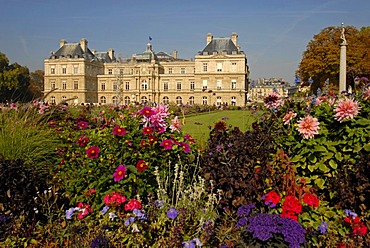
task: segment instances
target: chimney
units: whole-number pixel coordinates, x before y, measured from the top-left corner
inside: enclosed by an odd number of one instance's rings
[[[210,33],[208,33],[207,36],[207,46],[213,39],[213,35]]]
[[[85,52],[87,51],[87,47],[88,41],[86,39],[82,38],[80,41],[80,45],[84,53]]]
[[[237,33],[233,32],[231,38],[231,39],[234,44],[238,49],[239,51],[240,48],[238,44],[238,37]]]
[[[64,46],[67,42],[63,39],[61,39],[60,42],[60,48]]]
[[[173,54],[174,59],[177,59],[177,50],[175,48]]]
[[[109,49],[108,52],[108,54],[111,60],[115,60],[114,54],[114,50],[113,49]]]

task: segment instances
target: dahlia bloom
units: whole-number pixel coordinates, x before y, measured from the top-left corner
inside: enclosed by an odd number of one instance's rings
[[[171,122],[172,122],[172,125],[170,126],[171,132],[178,131],[176,132],[180,132],[181,126],[180,120],[179,122],[177,115]]]
[[[118,182],[123,179],[126,174],[126,166],[125,166],[121,164],[121,165],[118,166],[115,171],[113,175],[114,181],[117,182]]]
[[[139,160],[136,165],[137,170],[140,172],[141,172],[145,171],[148,167],[148,163],[143,160]]]
[[[283,117],[284,125],[289,125],[291,120],[297,116],[297,115],[294,111],[290,111]]]
[[[146,127],[144,127],[143,130],[143,134],[148,135],[152,134],[153,132],[153,128],[148,126]]]
[[[179,145],[183,148],[185,153],[187,153],[191,152],[191,149],[188,143],[182,142],[181,141]]]
[[[364,100],[368,100],[366,101],[370,100],[370,86],[368,87],[366,87],[363,91],[363,96]]]
[[[272,92],[274,93],[271,93],[263,99],[265,107],[269,108],[270,109],[276,108],[281,105],[282,105],[282,100],[281,102],[280,96],[279,94]]]
[[[144,106],[144,108],[138,112],[140,114],[146,117],[149,117],[155,114],[155,113],[150,107]]]
[[[100,151],[99,147],[95,146],[94,146],[90,147],[90,148],[86,150],[86,153],[88,157],[89,158],[91,159],[98,158]]]
[[[87,129],[88,127],[88,122],[84,121],[80,121],[79,123],[78,121],[78,127],[81,129]]]
[[[126,129],[117,125],[117,127],[116,125],[113,129],[113,135],[118,136],[124,136],[126,133]]]
[[[359,102],[349,98],[350,99],[340,100],[335,106],[335,119],[339,121],[339,122],[343,122],[341,121],[352,119],[357,116],[360,110]]]
[[[314,137],[314,135],[319,134],[318,130],[320,129],[318,120],[309,115],[308,115],[303,118],[300,118],[299,122],[298,120],[298,132],[302,135],[304,139],[309,139]]]
[[[166,150],[171,150],[172,148],[173,143],[171,139],[165,139],[167,140],[163,140],[160,145],[161,146]]]

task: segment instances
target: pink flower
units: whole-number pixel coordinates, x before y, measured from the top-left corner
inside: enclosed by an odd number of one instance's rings
[[[359,102],[355,101],[352,99],[344,99],[346,100],[341,100],[336,104],[334,112],[335,111],[336,113],[334,118],[340,122],[343,122],[341,121],[352,119],[357,116],[360,110]]]
[[[115,171],[113,175],[114,181],[117,182],[118,182],[124,178],[126,174],[126,166],[125,166],[121,164],[121,165],[118,166]]]
[[[265,106],[266,107],[270,109],[276,108],[281,105],[282,105],[282,100],[281,102],[279,94],[275,93],[271,93],[263,99]]]
[[[95,146],[94,146],[90,147],[90,148],[86,150],[86,153],[88,157],[89,158],[91,159],[98,158],[100,151],[99,147]]]
[[[116,125],[113,129],[113,135],[120,136],[124,136],[126,133],[126,129],[117,125],[117,127]]]
[[[138,112],[140,114],[146,117],[149,117],[155,114],[155,111],[150,108],[151,107],[144,106],[144,108]]]
[[[88,123],[85,121],[82,121],[78,122],[78,127],[81,129],[87,129],[88,127]]]
[[[315,136],[313,135],[319,134],[318,130],[320,129],[318,120],[309,115],[305,116],[307,117],[301,118],[298,122],[298,131],[303,137],[305,139],[313,138]]]
[[[165,139],[167,140],[163,140],[160,145],[161,146],[166,150],[171,150],[172,148],[173,143],[171,139]]]
[[[366,101],[370,100],[370,86],[368,87],[365,89],[364,88],[363,95],[364,100],[368,100]]]
[[[185,153],[190,153],[191,151],[189,144],[184,142],[181,142],[179,145],[183,148]]]
[[[171,132],[178,131],[176,132],[180,132],[181,126],[180,120],[179,122],[177,115],[172,121],[172,125],[170,126]]]
[[[294,112],[292,111],[290,111],[283,117],[284,125],[290,125],[290,121],[298,115]]]
[[[190,135],[189,134],[185,134],[184,137],[184,139],[188,140],[189,142],[194,143],[196,142],[194,138]]]

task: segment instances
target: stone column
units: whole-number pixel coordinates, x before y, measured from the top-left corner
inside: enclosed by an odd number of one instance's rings
[[[341,30],[342,35],[341,36],[342,42],[340,45],[340,66],[339,85],[339,93],[341,93],[343,91],[347,90],[346,85],[346,48],[348,44],[347,43],[345,38],[344,29],[344,25],[342,22],[342,32]]]

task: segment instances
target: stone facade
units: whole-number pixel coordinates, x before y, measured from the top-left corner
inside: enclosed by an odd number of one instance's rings
[[[249,76],[249,68],[246,55],[239,47],[237,34],[233,33],[230,38],[214,38],[211,34],[207,34],[206,47],[195,56],[194,60],[178,59],[176,49],[171,56],[164,52],[155,53],[150,42],[146,46],[146,50],[127,59],[121,58],[116,58],[112,49],[99,53],[88,48],[86,39],[81,39],[79,43],[71,43],[61,40],[59,50],[52,52],[51,56],[44,61],[45,71],[45,100],[51,103],[59,103],[65,101],[75,104],[88,103],[111,104],[129,104],[136,102],[145,104],[162,103],[222,105],[223,104],[242,106],[246,105]]]
[[[265,97],[269,94],[274,92],[279,94],[282,98],[286,98],[293,97],[293,95],[297,92],[298,88],[298,87],[294,86],[290,86],[288,83],[284,82],[284,79],[280,78],[270,78],[268,79],[264,78],[260,78],[255,81],[251,82],[249,86],[248,99],[252,101],[261,102],[262,102]]]

